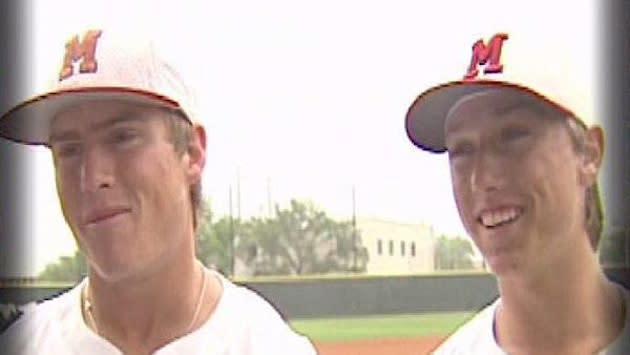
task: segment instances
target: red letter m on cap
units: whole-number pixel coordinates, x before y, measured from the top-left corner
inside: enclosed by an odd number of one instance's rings
[[[467,80],[476,78],[478,75],[478,66],[485,65],[484,73],[498,73],[502,72],[503,68],[502,64],[500,62],[501,52],[503,41],[509,39],[507,34],[500,33],[493,36],[486,47],[482,39],[479,40],[473,45],[472,50],[473,51],[470,65],[464,79]]]
[[[73,75],[74,71],[73,64],[74,63],[82,59],[79,69],[79,73],[94,73],[97,69],[97,63],[95,57],[97,39],[101,36],[101,30],[90,30],[84,35],[83,39],[80,43],[77,35],[66,43],[66,49],[59,80],[65,79]]]

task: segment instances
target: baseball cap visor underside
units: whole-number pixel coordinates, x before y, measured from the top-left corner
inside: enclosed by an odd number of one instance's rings
[[[17,143],[35,145],[48,145],[52,119],[63,110],[78,104],[90,101],[114,100],[149,105],[156,105],[176,109],[181,109],[177,103],[165,97],[144,91],[122,88],[85,88],[83,89],[70,89],[39,96],[26,102],[10,111],[0,119],[0,136]]]
[[[457,81],[444,84],[428,90],[419,96],[410,107],[407,113],[405,123],[407,135],[413,144],[421,149],[435,153],[442,153],[446,151],[445,136],[445,123],[449,110],[462,98],[472,94],[494,89],[516,89],[533,96],[572,116],[570,111],[530,88],[516,84],[503,81],[479,80],[477,81]]]

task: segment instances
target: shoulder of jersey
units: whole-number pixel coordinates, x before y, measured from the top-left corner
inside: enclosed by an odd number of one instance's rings
[[[487,354],[493,354],[494,346],[492,346],[493,337],[492,332],[492,325],[494,314],[496,307],[495,301],[483,309],[462,325],[454,332],[442,343],[437,347],[433,353],[435,355],[447,355],[465,354],[476,353],[482,350]]]

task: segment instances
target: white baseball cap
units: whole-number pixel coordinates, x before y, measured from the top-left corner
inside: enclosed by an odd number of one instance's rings
[[[132,32],[115,29],[90,29],[84,32],[72,35],[66,44],[60,43],[60,49],[65,49],[65,53],[59,61],[59,73],[49,91],[21,103],[9,111],[0,118],[0,136],[19,143],[39,145],[48,145],[51,121],[59,112],[71,106],[90,100],[107,100],[112,99],[159,106],[179,110],[188,121],[196,122],[196,98],[192,89],[186,85],[174,59],[168,52],[167,47],[156,41],[145,31]]]
[[[485,34],[456,34],[457,39],[447,55],[462,56],[462,64],[459,78],[428,89],[418,96],[407,111],[405,123],[407,135],[416,147],[435,153],[445,152],[445,122],[450,110],[463,100],[486,90],[505,89],[527,94],[544,102],[586,125],[593,124],[596,117],[596,98],[593,74],[595,64],[594,55],[586,40],[578,35],[571,37],[554,36],[554,32],[523,31],[523,27],[513,31],[498,31]],[[462,36],[467,36],[469,45],[462,47]]]

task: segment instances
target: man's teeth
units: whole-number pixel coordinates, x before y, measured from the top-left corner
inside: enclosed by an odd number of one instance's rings
[[[510,222],[516,219],[520,214],[520,210],[513,208],[501,209],[503,210],[491,211],[482,213],[480,217],[482,224],[487,227],[495,227],[498,225]]]

